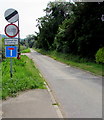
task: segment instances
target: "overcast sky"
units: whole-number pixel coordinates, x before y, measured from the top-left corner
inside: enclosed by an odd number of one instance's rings
[[[4,34],[4,29],[7,24],[8,24],[10,23],[6,21],[4,15],[5,11],[10,8],[12,8],[18,11],[20,20],[20,34],[21,38],[25,38],[27,35],[31,34],[35,34],[35,31],[38,31],[38,27],[37,29],[36,26],[37,22],[36,19],[45,15],[45,12],[43,12],[43,9],[45,9],[47,5],[48,2],[49,4],[49,1],[56,1],[54,0],[1,0],[0,3],[0,34]],[[18,24],[16,23],[18,22],[14,23],[14,24]]]

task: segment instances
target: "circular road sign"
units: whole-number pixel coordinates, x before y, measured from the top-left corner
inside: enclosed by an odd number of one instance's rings
[[[11,9],[7,9],[4,14],[5,19],[9,22],[12,23],[13,23],[19,20],[19,16],[18,12],[14,9],[10,8]]]
[[[11,37],[11,38],[16,36],[19,32],[19,28],[14,24],[9,24],[5,27],[5,31],[4,29],[6,35],[9,37]]]

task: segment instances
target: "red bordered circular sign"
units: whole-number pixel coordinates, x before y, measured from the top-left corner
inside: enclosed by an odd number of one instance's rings
[[[6,35],[9,37],[13,38],[13,37],[17,36],[18,32],[19,34],[19,30],[18,26],[17,26],[14,24],[9,24],[5,27],[5,31],[4,29]]]

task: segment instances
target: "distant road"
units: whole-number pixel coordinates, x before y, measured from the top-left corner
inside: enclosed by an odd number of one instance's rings
[[[102,78],[90,74],[90,73],[74,68],[62,63],[56,61],[51,58],[44,55],[42,55],[33,50],[32,49],[32,53],[29,54],[29,58],[30,57],[34,60],[37,65],[37,66],[48,83],[56,98],[59,103],[64,115],[64,117],[69,118],[102,118]]]

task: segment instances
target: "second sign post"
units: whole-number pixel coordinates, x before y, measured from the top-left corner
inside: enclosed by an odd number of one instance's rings
[[[13,57],[17,57],[17,59],[20,59],[20,40],[19,25],[19,16],[18,12],[14,9],[11,8],[6,10],[4,15],[6,20],[11,24],[6,25],[4,30],[7,37],[10,37],[6,39],[5,40],[4,44],[6,45],[10,45],[8,46],[6,46],[5,49],[5,57],[9,57],[10,59],[10,75],[12,78],[12,59]],[[12,24],[16,22],[18,22],[18,26],[14,24]],[[18,38],[19,39],[15,38],[18,34]],[[17,44],[18,46],[18,47],[16,46]]]

